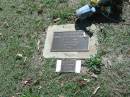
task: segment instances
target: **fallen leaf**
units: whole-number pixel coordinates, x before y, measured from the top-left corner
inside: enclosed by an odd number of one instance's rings
[[[30,78],[26,80],[24,80],[21,82],[24,86],[29,85],[32,83],[32,79]]]
[[[55,23],[59,21],[60,19],[61,18],[57,18],[53,20]]]
[[[92,77],[97,79],[99,77],[97,75],[93,73],[91,76],[92,76]]]
[[[23,58],[23,55],[21,54],[17,54],[16,56],[16,60],[19,60]]]
[[[90,82],[90,79],[84,79],[84,81],[89,82]]]
[[[23,57],[23,55],[22,54],[18,54],[15,56],[19,57]]]

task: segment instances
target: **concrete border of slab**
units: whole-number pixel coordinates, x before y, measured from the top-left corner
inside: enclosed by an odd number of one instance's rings
[[[73,24],[67,24],[63,25],[57,25],[49,26],[47,30],[47,33],[44,47],[43,52],[43,56],[46,58],[72,58],[81,59],[90,58],[91,55],[95,55],[97,52],[97,43],[98,45],[97,40],[96,33],[94,33],[94,34],[89,40],[89,51],[87,52],[51,52],[51,48],[53,39],[54,32],[70,31],[75,31],[75,25]]]

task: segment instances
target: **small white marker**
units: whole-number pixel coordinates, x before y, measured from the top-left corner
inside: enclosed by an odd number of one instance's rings
[[[81,69],[81,60],[77,60],[76,62],[75,69],[75,73],[80,73]]]
[[[56,67],[56,72],[60,72],[61,70],[61,68],[62,60],[57,60]]]

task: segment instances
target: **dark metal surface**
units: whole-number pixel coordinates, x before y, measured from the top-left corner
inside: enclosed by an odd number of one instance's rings
[[[61,71],[62,72],[75,72],[75,70],[76,60],[68,59],[64,59],[66,60],[62,60]]]
[[[85,32],[81,31],[77,31],[73,32],[54,32],[54,36],[51,50],[53,52],[87,52],[88,50],[89,37],[88,36],[86,37],[83,36],[83,33]]]

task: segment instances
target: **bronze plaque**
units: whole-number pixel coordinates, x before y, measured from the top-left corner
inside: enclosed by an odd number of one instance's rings
[[[87,52],[88,50],[89,37],[88,36],[84,36],[84,32],[82,31],[75,31],[71,32],[54,32],[54,36],[52,45],[51,52]]]
[[[75,72],[75,64],[76,60],[72,59],[64,59],[63,61],[62,59],[61,71],[64,72]]]

